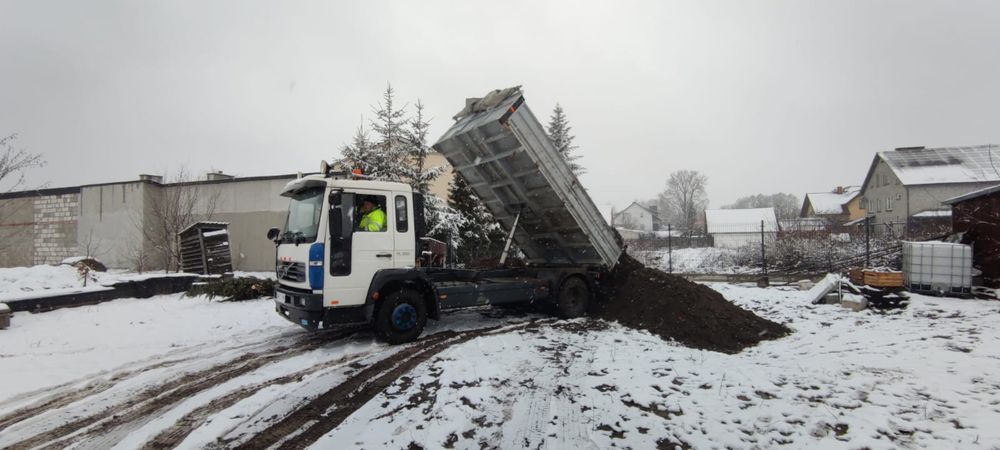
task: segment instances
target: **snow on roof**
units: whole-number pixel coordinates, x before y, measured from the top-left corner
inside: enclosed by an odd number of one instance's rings
[[[878,157],[885,161],[904,185],[938,184],[951,183],[1000,181],[1000,148],[989,145],[976,146],[933,148],[913,148],[882,152],[878,152]]]
[[[201,226],[216,227],[228,227],[229,222],[214,221],[199,221],[191,224],[186,227],[177,233],[179,234],[184,233],[191,229],[195,227]]]
[[[953,214],[951,210],[932,210],[928,211],[925,211],[912,215],[912,217],[917,218],[926,218],[945,217],[949,217]]]
[[[861,187],[851,186],[844,189],[843,193],[830,192],[806,193],[806,200],[810,203],[815,214],[823,215],[828,214],[841,214],[845,212],[844,206],[859,194]]]
[[[736,233],[757,232],[761,231],[761,222],[764,221],[764,232],[774,232],[778,230],[776,215],[773,208],[754,208],[752,209],[718,209],[705,211],[706,216],[707,230],[708,234],[721,233]]]
[[[846,226],[850,226],[857,225],[863,223],[866,219],[866,217],[862,217],[857,219],[849,221],[844,224]]]
[[[995,193],[1000,191],[1000,185],[995,185],[987,188],[974,191],[958,196],[949,199],[942,202],[944,204],[950,204],[948,205],[959,203],[968,200]]]

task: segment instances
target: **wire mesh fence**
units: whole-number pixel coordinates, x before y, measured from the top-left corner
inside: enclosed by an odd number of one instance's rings
[[[853,226],[833,225],[816,221],[780,224],[770,223],[714,225],[702,232],[686,233],[645,233],[627,240],[629,254],[645,264],[672,273],[701,274],[813,274],[842,271],[854,267],[882,267],[896,270],[900,267],[901,242],[905,240],[924,240],[950,234],[950,226],[922,226],[913,223],[897,222],[878,223],[870,219]]]

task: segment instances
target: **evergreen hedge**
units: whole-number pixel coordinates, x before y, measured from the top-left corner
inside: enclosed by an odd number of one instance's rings
[[[192,297],[203,295],[213,298],[223,298],[223,301],[241,301],[273,296],[275,284],[274,280],[268,279],[262,279],[254,277],[241,277],[225,279],[219,281],[193,285],[186,293],[187,296]]]

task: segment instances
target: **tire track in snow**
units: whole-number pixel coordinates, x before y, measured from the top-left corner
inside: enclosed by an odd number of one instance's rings
[[[156,416],[158,412],[202,391],[271,363],[292,357],[317,348],[325,344],[354,333],[353,330],[332,335],[305,335],[303,340],[296,345],[282,345],[258,352],[252,352],[199,371],[187,373],[164,383],[146,389],[121,403],[108,407],[104,411],[71,421],[13,444],[13,448],[31,448],[41,446],[45,448],[63,448],[71,442],[78,443],[84,440],[107,435],[116,429]]]
[[[533,320],[522,324],[506,325],[463,331],[445,331],[426,337],[414,346],[373,364],[299,408],[281,420],[235,447],[240,450],[253,450],[274,448],[285,449],[304,449],[335,428],[354,412],[395,382],[398,378],[447,348],[481,336],[506,333],[537,325],[540,320]]]
[[[232,406],[261,390],[276,385],[282,385],[300,381],[307,376],[327,369],[345,366],[365,358],[370,357],[372,352],[369,351],[346,356],[322,363],[316,366],[262,382],[251,385],[241,387],[222,396],[214,399],[210,402],[190,412],[182,417],[170,427],[162,431],[142,447],[144,450],[167,449],[176,447],[194,430],[204,423],[211,416]]]
[[[0,416],[0,432],[13,425],[48,411],[67,406],[79,400],[99,394],[126,380],[153,370],[171,367],[200,358],[198,353],[206,349],[206,343],[176,351],[172,351],[165,354],[121,366],[110,373],[104,372],[54,386],[22,394],[0,403],[0,407],[28,401],[28,404],[12,410],[6,414]],[[275,345],[274,341],[257,341],[253,342],[216,348],[215,353],[221,353],[239,350],[249,350],[255,348]],[[286,337],[282,339],[293,342],[296,337],[292,336],[293,340]],[[78,389],[73,386],[87,383]],[[32,396],[38,399],[32,401]]]

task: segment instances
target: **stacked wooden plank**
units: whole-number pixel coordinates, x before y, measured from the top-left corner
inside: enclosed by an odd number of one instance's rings
[[[196,222],[180,232],[178,236],[180,243],[180,263],[182,272],[205,274],[221,274],[232,271],[232,263],[228,227],[228,223],[222,222]]]
[[[852,283],[859,286],[867,286],[879,288],[902,288],[905,284],[903,272],[873,270],[875,269],[852,269],[849,273],[849,278]]]

